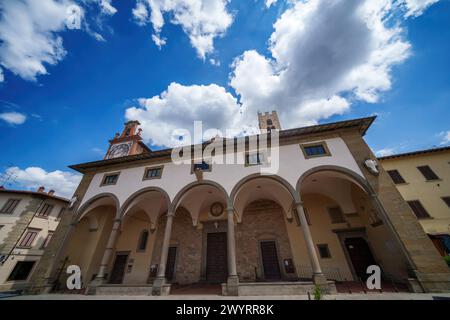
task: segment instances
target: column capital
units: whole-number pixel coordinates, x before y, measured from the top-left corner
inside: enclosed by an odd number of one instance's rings
[[[122,222],[121,221],[121,218],[115,218],[113,221],[113,222],[118,223]]]
[[[234,208],[232,207],[227,207],[226,210],[228,214],[233,214],[234,212]]]
[[[295,201],[296,208],[298,206],[302,206],[303,208],[304,202],[302,201]]]

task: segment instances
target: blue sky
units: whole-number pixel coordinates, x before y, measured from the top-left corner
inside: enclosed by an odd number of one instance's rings
[[[192,7],[188,13],[182,12],[189,0],[155,0],[164,20],[162,27],[150,0],[125,1],[87,0],[44,0],[37,5],[31,0],[0,0],[0,146],[1,150],[0,167],[3,177],[13,175],[7,187],[33,189],[41,184],[69,197],[80,178],[67,165],[101,159],[108,146],[108,141],[127,119],[136,118],[143,124],[144,136],[153,149],[171,145],[170,132],[177,127],[191,129],[193,120],[202,120],[206,128],[233,129],[238,133],[254,130],[257,111],[279,110],[283,128],[335,121],[377,114],[378,118],[365,139],[378,155],[402,152],[448,144],[450,140],[449,108],[450,92],[450,0],[385,0],[384,8],[368,5],[361,9],[363,1],[346,0],[342,1],[316,0],[297,2],[252,0],[246,1],[213,0],[214,7]],[[151,36],[166,43],[159,48]],[[377,17],[369,23],[366,16]]]

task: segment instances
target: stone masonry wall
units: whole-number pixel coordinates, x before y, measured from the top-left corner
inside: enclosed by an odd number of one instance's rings
[[[188,211],[182,208],[179,208],[176,213],[173,222],[170,246],[177,246],[177,253],[173,283],[184,284],[197,283],[200,279],[202,244],[202,230],[193,226],[191,217]],[[166,222],[166,217],[160,217],[157,228],[157,233],[155,242],[154,253],[152,259],[152,265],[160,265],[160,258]]]
[[[293,259],[291,248],[284,219],[283,209],[274,202],[266,200],[261,200],[252,203],[245,209],[242,220],[236,227],[236,236],[237,268],[238,275],[241,282],[250,281],[254,281],[263,276],[263,269],[260,254],[259,241],[264,240],[274,240],[276,241],[281,273],[283,278],[287,279],[296,277],[295,273],[286,274],[282,265],[283,259]]]

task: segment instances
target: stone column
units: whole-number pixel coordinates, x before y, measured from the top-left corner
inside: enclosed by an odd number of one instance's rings
[[[112,230],[111,230],[105,250],[102,257],[100,266],[96,277],[93,282],[92,286],[95,287],[104,283],[106,279],[104,279],[105,275],[105,272],[109,262],[117,240],[120,233],[120,228],[121,220],[116,218],[113,222]]]
[[[297,212],[299,217],[307,249],[313,271],[313,280],[316,285],[327,285],[327,281],[322,271],[317,253],[314,244],[309,227],[303,207],[303,203],[299,201],[296,205]]]
[[[169,211],[167,214],[167,218],[164,235],[159,265],[156,279],[154,280],[152,289],[153,295],[164,295],[169,294],[162,289],[166,282],[165,274],[169,248],[171,236],[174,213]]]
[[[236,243],[235,239],[234,218],[234,211],[232,207],[227,208],[227,235],[228,247],[227,245],[228,253],[228,268],[227,291],[226,295],[233,296],[238,296],[239,292],[238,293],[239,282],[237,273],[236,258]]]

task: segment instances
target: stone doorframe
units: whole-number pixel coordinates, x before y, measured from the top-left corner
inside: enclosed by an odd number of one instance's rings
[[[110,280],[112,272],[113,271],[117,256],[120,255],[127,255],[127,259],[125,265],[124,272],[123,270],[122,285],[125,278],[125,274],[127,273],[127,269],[129,262],[131,254],[131,251],[129,250],[126,250],[122,251],[115,251],[114,253],[114,257],[111,265],[111,269],[110,272],[105,274],[105,278],[107,278],[105,282],[110,284]]]
[[[201,222],[203,227],[202,230],[202,240],[201,257],[200,280],[202,283],[207,281],[206,277],[207,265],[207,239],[208,233],[217,233],[222,232],[227,233],[227,220],[211,220],[209,221]],[[217,229],[215,225],[215,224],[217,224]],[[228,242],[227,245],[228,247]]]
[[[258,260],[258,264],[261,270],[261,272],[262,278],[259,280],[266,281],[268,280],[265,277],[264,266],[261,247],[261,243],[264,242],[274,242],[275,244],[277,259],[278,265],[280,269],[280,271],[281,279],[278,281],[285,281],[287,278],[284,268],[284,266],[280,258],[280,250],[278,242],[276,237],[262,237],[264,238],[259,238],[257,241],[258,249],[257,247],[259,259]],[[258,278],[256,277],[256,281],[258,281]],[[291,255],[292,253],[292,248],[291,250]],[[255,275],[257,276],[258,274]]]
[[[365,227],[357,227],[359,228],[336,229],[332,230],[332,232],[336,233],[338,237],[346,259],[348,265],[353,277],[357,281],[359,281],[358,277],[354,269],[354,267],[350,257],[349,253],[345,244],[345,240],[348,238],[358,238],[356,237],[362,238],[366,241],[373,257],[377,264],[380,266],[381,270],[383,270],[382,266],[379,261],[367,236]]]

